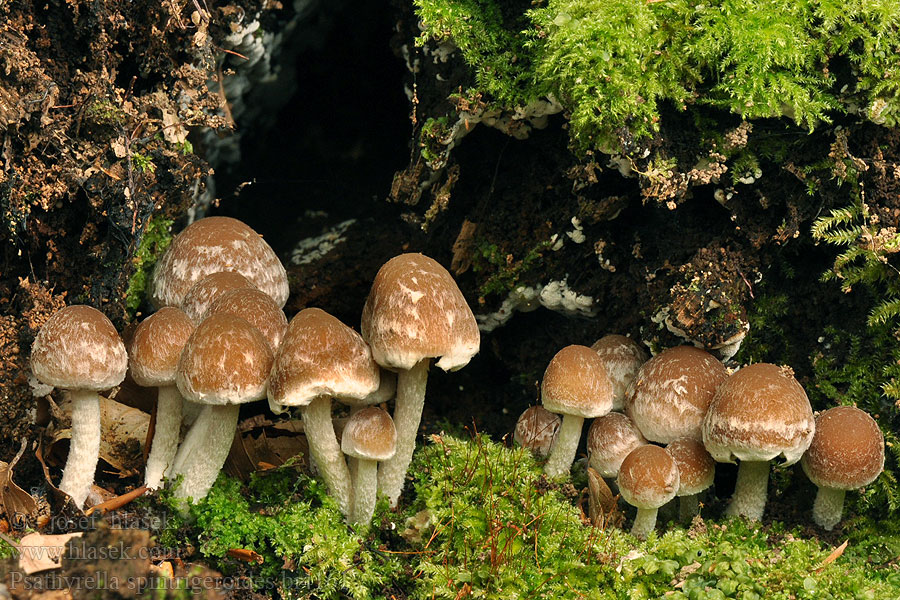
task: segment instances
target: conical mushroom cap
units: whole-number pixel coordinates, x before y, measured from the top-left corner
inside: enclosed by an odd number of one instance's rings
[[[786,465],[795,464],[811,443],[815,429],[815,423],[807,395],[788,368],[766,363],[758,363],[742,368],[733,374],[721,385],[710,406],[702,427],[704,445],[717,462],[733,462],[735,458],[744,461],[768,461],[780,455],[784,456]]]
[[[179,306],[195,324],[199,323],[205,315],[209,307],[220,295],[232,290],[246,288],[257,289],[245,276],[233,271],[221,271],[205,276],[190,287],[180,302]]]
[[[164,307],[140,323],[134,331],[129,358],[132,377],[138,385],[146,387],[173,385],[175,381],[177,366],[183,349],[194,330],[194,324],[185,312],[175,307]]]
[[[151,300],[155,306],[179,306],[187,292],[194,284],[208,275],[222,271],[236,271],[245,277],[255,286],[270,296],[280,308],[286,303],[289,293],[285,269],[271,247],[251,228],[242,222],[228,217],[208,217],[194,222],[177,235],[155,267],[151,289]]]
[[[33,374],[42,383],[63,389],[106,390],[118,385],[124,379],[128,360],[124,345],[116,329],[103,313],[89,306],[81,305],[66,306],[51,316],[41,328],[34,341],[31,353],[31,366]]]
[[[852,406],[840,406],[826,410],[816,417],[816,430],[811,444],[801,459],[803,470],[816,486],[844,490],[858,489],[874,481],[883,470],[885,455],[883,434],[874,419],[864,411]]]
[[[397,256],[385,263],[377,273],[363,310],[361,330],[363,338],[370,344],[375,361],[381,366],[391,369],[408,370],[423,359],[440,357],[436,365],[444,370],[455,370],[465,366],[479,350],[480,335],[475,318],[457,285],[447,270],[434,260],[421,254],[410,253]]]
[[[622,498],[631,505],[643,509],[651,509],[658,508],[671,500],[676,496],[680,483],[680,475],[674,459],[666,450],[658,446],[648,444],[638,447],[626,456],[621,465],[617,478],[617,482]]]
[[[343,453],[351,457],[360,459],[381,461],[388,460],[396,453],[397,433],[392,419],[388,413],[379,407],[366,407],[353,414],[347,422],[341,436],[341,448]]]
[[[214,314],[221,313],[233,315],[244,319],[259,330],[267,340],[273,353],[278,349],[288,325],[287,319],[282,310],[268,295],[255,288],[240,288],[226,291],[218,296],[209,306],[204,318]]]
[[[585,346],[571,345],[563,348],[552,358],[545,371],[541,386],[542,404],[549,412],[589,418],[598,417],[608,413],[612,409],[613,391],[601,359],[594,350]]]
[[[677,496],[689,496],[698,494],[713,485],[715,474],[715,461],[700,441],[689,437],[683,437],[675,440],[667,445],[666,449],[676,462],[680,476],[680,484]]]
[[[648,443],[644,437],[628,416],[614,411],[594,419],[589,429],[587,437],[587,444],[588,464],[603,477],[616,477],[622,462],[628,454],[636,448]]]
[[[619,410],[623,408],[628,387],[635,378],[640,368],[649,358],[647,352],[634,340],[622,335],[611,334],[603,337],[595,342],[591,347],[602,359],[614,391],[613,410]]]
[[[272,367],[268,394],[269,400],[283,406],[304,406],[320,395],[336,398],[348,397],[362,399],[376,391],[379,386],[379,370],[373,359],[369,348],[359,334],[328,313],[317,308],[309,308],[301,311],[290,322]]]

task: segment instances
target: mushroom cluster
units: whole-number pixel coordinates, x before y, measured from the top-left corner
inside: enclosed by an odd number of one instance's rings
[[[669,348],[649,359],[637,343],[620,335],[607,335],[591,347],[566,346],[548,364],[541,387],[543,408],[531,407],[518,419],[515,440],[546,459],[545,473],[552,477],[567,473],[574,458],[584,418],[594,418],[587,435],[587,465],[595,477],[605,477],[625,501],[639,509],[631,533],[644,538],[654,527],[658,507],[680,496],[680,519],[686,522],[698,513],[699,495],[714,484],[715,462],[740,462],[735,490],[725,514],[759,521],[764,513],[770,460],[782,456],[784,466],[800,461],[810,480],[820,488],[812,514],[816,523],[829,530],[840,520],[844,491],[870,484],[884,468],[884,441],[876,422],[864,412],[852,407],[837,407],[814,417],[807,396],[789,368],[760,362],[730,373],[721,362],[704,350],[689,346]]]
[[[181,479],[173,494],[185,502],[196,502],[205,497],[225,463],[235,435],[240,405],[266,398],[274,412],[299,407],[312,459],[337,505],[347,518],[362,525],[372,519],[377,491],[396,505],[414,449],[431,360],[445,371],[464,367],[479,349],[480,337],[473,313],[449,273],[439,263],[421,254],[404,254],[391,259],[378,271],[363,311],[360,334],[320,308],[301,309],[289,322],[283,310],[289,294],[286,271],[269,245],[245,223],[226,217],[211,217],[194,222],[177,235],[155,267],[149,298],[158,309],[137,326],[128,352],[112,324],[101,312],[86,306],[69,306],[52,316],[39,332],[32,350],[32,371],[40,382],[68,390],[74,406],[72,444],[60,487],[81,507],[85,502],[98,460],[100,432],[98,391],[113,388],[122,381],[128,367],[136,384],[157,389],[156,425],[146,466],[145,485],[152,490]],[[351,416],[339,440],[332,424],[332,399],[351,406]],[[394,416],[375,406],[396,396]],[[191,425],[182,439],[180,432],[184,424]]]

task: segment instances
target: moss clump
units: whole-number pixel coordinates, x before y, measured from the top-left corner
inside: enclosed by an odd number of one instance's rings
[[[126,294],[126,308],[133,314],[140,306],[145,298],[149,277],[156,262],[169,245],[172,239],[171,227],[173,220],[155,217],[148,221],[139,245],[132,259],[134,271],[130,279]]]
[[[482,298],[493,294],[502,296],[509,293],[519,282],[523,274],[539,265],[543,257],[543,252],[552,247],[552,242],[548,241],[540,242],[530,249],[521,259],[517,260],[511,255],[503,253],[497,245],[482,241],[476,247],[474,256],[473,269],[476,273],[486,277],[479,288],[479,293]]]

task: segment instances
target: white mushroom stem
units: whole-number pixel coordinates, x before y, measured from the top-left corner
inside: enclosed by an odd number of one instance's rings
[[[72,409],[71,418],[72,425],[69,451],[59,488],[71,497],[74,503],[81,509],[90,491],[99,457],[101,431],[99,398],[96,392],[76,389],[70,391],[71,405]]]
[[[377,460],[357,459],[356,464],[354,499],[352,522],[361,525],[367,525],[372,519],[376,502],[377,470]]]
[[[699,494],[694,494],[679,497],[679,520],[683,523],[690,522],[693,518],[699,514]]]
[[[815,523],[820,526],[829,531],[841,520],[845,495],[845,490],[823,487],[819,487],[814,503],[813,510],[813,518]]]
[[[415,443],[423,409],[430,359],[424,359],[407,371],[398,372],[396,399],[393,421],[397,432],[397,441],[396,452],[392,458],[381,463],[378,469],[378,492],[387,496],[392,507],[396,506],[404,485],[406,474],[415,449]]]
[[[196,420],[203,407],[203,405],[184,399],[182,399],[182,405],[181,409],[182,419],[181,424],[187,428],[190,428]]]
[[[572,415],[563,415],[562,422],[548,459],[544,467],[546,475],[550,477],[555,477],[569,472],[571,466],[574,461],[582,430],[584,418]],[[654,510],[654,520],[656,513]]]
[[[184,499],[191,498],[194,504],[204,498],[214,483],[228,456],[234,437],[238,421],[239,405],[234,404],[208,405],[204,406],[177,453],[172,478],[176,478],[180,475],[185,476],[174,492],[174,497]]]
[[[646,539],[649,534],[654,530],[656,524],[658,508],[638,508],[631,532],[632,535],[640,539]]]
[[[734,495],[726,511],[726,516],[742,516],[753,521],[761,521],[767,498],[767,488],[769,472],[769,461],[741,461],[739,468]]]
[[[160,487],[165,472],[173,463],[178,447],[179,437],[182,418],[182,398],[175,385],[159,386],[157,403],[154,436],[152,440],[151,450],[148,456],[145,473],[145,485],[150,489],[156,489]]]
[[[333,427],[331,415],[331,397],[321,396],[301,408],[304,429],[310,448],[310,452],[327,487],[330,495],[335,499],[343,515],[350,517],[352,497],[352,490],[350,474]]]

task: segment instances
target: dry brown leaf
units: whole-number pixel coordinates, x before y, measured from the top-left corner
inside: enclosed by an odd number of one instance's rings
[[[833,562],[839,558],[844,552],[848,546],[849,540],[845,540],[842,544],[835,548],[822,562],[819,568],[816,569],[815,572],[821,571],[824,566],[829,564]]]
[[[15,525],[25,519],[33,516],[38,508],[36,500],[13,481],[13,469],[23,454],[28,444],[24,438],[20,445],[20,449],[10,463],[0,461],[0,506],[9,521]]]
[[[617,509],[617,502],[616,498],[605,481],[595,469],[588,467],[587,471],[588,479],[589,517],[592,523],[596,525],[601,523],[607,515],[611,513]]]
[[[37,533],[32,533],[25,536],[19,541],[17,549],[19,553],[19,568],[23,570],[26,575],[31,575],[38,572],[60,568],[62,555],[65,550],[67,542],[74,537],[80,537],[82,532],[68,534],[50,535],[45,535]]]

